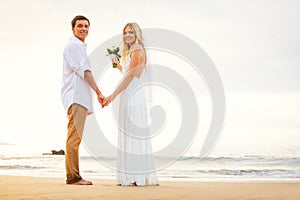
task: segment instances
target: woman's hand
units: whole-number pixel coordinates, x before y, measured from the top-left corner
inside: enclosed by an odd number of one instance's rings
[[[117,64],[116,68],[117,68],[121,71],[119,72],[123,72],[123,68],[120,64],[118,59],[116,58],[115,57],[112,61],[113,65],[115,62]]]

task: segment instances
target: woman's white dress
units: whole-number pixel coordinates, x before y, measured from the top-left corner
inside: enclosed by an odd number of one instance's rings
[[[151,139],[150,131],[148,125],[147,103],[144,90],[141,87],[142,83],[139,78],[135,77],[125,89],[124,89],[120,95],[119,116],[118,146],[117,159],[117,163],[116,183],[121,185],[128,186],[134,183],[139,186],[150,185],[158,185],[158,181],[156,176],[152,152]],[[125,67],[124,77],[125,77],[130,63],[130,58],[128,58]]]

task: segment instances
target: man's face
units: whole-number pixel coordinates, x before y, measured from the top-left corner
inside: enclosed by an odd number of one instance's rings
[[[83,43],[88,34],[89,28],[89,24],[87,20],[77,20],[74,28],[72,28],[75,38],[76,37],[82,41]]]

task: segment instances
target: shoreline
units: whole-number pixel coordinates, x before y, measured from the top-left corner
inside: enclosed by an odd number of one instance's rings
[[[200,178],[180,177],[166,178],[158,176],[159,181],[168,182],[189,182],[210,183],[300,183],[300,178],[251,178],[247,177],[231,178],[233,177],[227,178]],[[45,175],[23,174],[1,174],[0,172],[0,176],[25,177],[46,178],[51,178],[62,179],[64,178],[64,174],[60,176],[55,175],[53,176],[49,175]],[[83,177],[92,179],[97,180],[105,180],[114,181],[116,177],[112,176],[93,176],[89,175],[81,174]]]
[[[60,178],[21,176],[16,176],[0,175],[0,199],[30,199],[34,200],[41,199],[101,199],[161,199],[189,199],[194,200],[203,199],[211,200],[220,199],[238,199],[242,200],[251,199],[262,199],[266,200],[283,199],[298,199],[300,195],[300,183],[298,182],[239,182],[195,182],[173,181],[160,181],[160,186],[132,187],[126,187],[116,186],[113,179],[91,179],[95,185],[89,186],[65,185],[65,178]]]

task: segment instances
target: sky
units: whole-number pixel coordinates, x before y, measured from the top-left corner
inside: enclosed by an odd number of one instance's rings
[[[272,153],[276,152],[283,153],[300,150],[300,56],[300,28],[298,21],[300,17],[300,1],[267,0],[239,1],[233,0],[191,1],[149,1],[127,0],[117,1],[89,0],[85,1],[73,0],[60,1],[56,0],[41,1],[35,0],[22,1],[12,0],[1,0],[0,15],[1,19],[0,34],[1,51],[0,58],[1,121],[0,132],[0,146],[12,148],[23,146],[23,149],[40,152],[64,148],[65,143],[67,119],[61,102],[60,91],[62,72],[62,55],[64,46],[72,35],[70,22],[75,15],[82,14],[89,18],[91,22],[90,32],[87,41],[89,54],[102,43],[114,35],[121,33],[123,26],[128,22],[136,21],[142,28],[161,28],[175,31],[188,37],[200,45],[207,53],[214,63],[224,84],[226,99],[226,118],[221,137],[214,151],[216,153]],[[198,98],[202,115],[200,130],[193,146],[196,151],[200,151],[201,142],[207,131],[211,113],[209,109],[210,103],[201,79],[191,82],[199,85],[200,90]],[[115,81],[120,77],[116,75],[114,80],[105,80],[106,84],[99,87],[108,95],[113,90]],[[166,133],[173,131],[178,119],[169,118]],[[166,144],[155,141],[154,147],[161,148]],[[173,109],[166,106],[167,96],[163,102],[167,111]],[[178,64],[174,67],[184,71],[178,60]],[[163,62],[171,62],[173,58],[166,58]],[[108,110],[100,111],[104,117]],[[170,136],[165,139],[171,139],[176,131]]]

